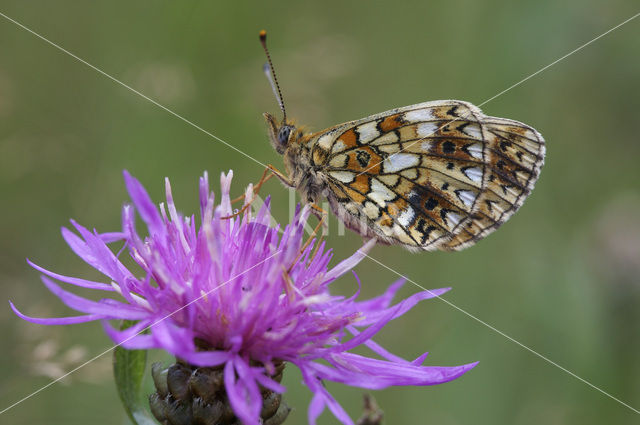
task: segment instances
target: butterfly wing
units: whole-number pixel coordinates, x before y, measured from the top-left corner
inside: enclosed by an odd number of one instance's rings
[[[361,233],[375,236],[384,241],[422,250],[459,250],[471,245],[496,229],[520,207],[534,186],[544,159],[545,149],[543,137],[534,129],[517,121],[486,116],[476,106],[462,101],[448,100],[429,102],[392,110],[360,120],[342,124],[312,136],[309,141],[313,167],[326,178],[329,200],[339,216],[353,228],[355,223],[365,222],[366,229]]]

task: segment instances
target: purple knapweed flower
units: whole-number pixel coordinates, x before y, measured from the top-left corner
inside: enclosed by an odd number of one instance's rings
[[[453,367],[422,366],[426,353],[412,362],[391,354],[371,339],[389,321],[404,314],[418,302],[445,293],[448,289],[419,292],[392,306],[391,301],[403,282],[393,283],[382,296],[364,301],[356,301],[358,293],[348,298],[329,294],[329,285],[359,263],[375,243],[371,240],[350,257],[330,268],[331,250],[313,243],[304,249],[304,226],[309,215],[309,208],[298,209],[293,221],[283,229],[270,224],[269,201],[254,215],[249,208],[236,218],[224,219],[233,213],[229,195],[232,173],[221,176],[221,203],[215,206],[206,173],[200,180],[200,227],[194,216],[184,217],[176,211],[168,179],[166,183],[166,205],[155,206],[140,182],[125,172],[124,177],[133,205],[124,205],[122,213],[123,229],[116,233],[92,232],[75,222],[71,222],[77,234],[63,227],[62,235],[73,251],[87,263],[107,277],[107,283],[60,275],[29,262],[31,266],[43,273],[43,283],[68,306],[85,315],[61,318],[35,318],[24,315],[11,305],[17,315],[30,322],[51,325],[102,320],[106,333],[117,343],[128,349],[164,349],[186,363],[200,367],[216,366],[222,369],[226,394],[236,416],[246,425],[259,425],[262,404],[261,387],[282,394],[286,387],[272,379],[277,365],[287,361],[300,369],[305,383],[314,394],[308,412],[309,423],[313,425],[326,406],[344,425],[354,423],[321,382],[328,380],[368,389],[380,389],[397,385],[433,385],[453,380],[472,368],[476,363]],[[93,301],[67,291],[53,281],[114,293],[117,297]],[[107,245],[122,240],[138,268],[134,273],[119,260],[122,249],[116,254]],[[148,236],[141,237],[134,226],[136,210],[148,228]],[[138,322],[126,330],[115,329],[109,322],[115,318]],[[372,358],[348,352],[364,344],[381,358]],[[246,191],[245,203],[253,193],[251,186]]]

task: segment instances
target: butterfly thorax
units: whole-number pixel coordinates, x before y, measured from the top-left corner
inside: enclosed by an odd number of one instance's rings
[[[318,173],[311,161],[309,142],[312,136],[296,126],[290,121],[277,122],[274,117],[267,113],[263,114],[269,126],[269,133],[271,144],[278,153],[282,154],[289,181],[292,186],[296,188],[305,202],[314,203],[318,203],[322,196],[326,183],[322,175]]]
[[[289,143],[283,155],[284,164],[291,179],[291,182],[299,192],[303,201],[310,203],[319,203],[321,199],[325,196],[323,192],[326,186],[326,181],[324,175],[318,172],[317,166],[312,162],[309,142],[311,134],[305,134],[302,130],[296,129],[291,136]]]

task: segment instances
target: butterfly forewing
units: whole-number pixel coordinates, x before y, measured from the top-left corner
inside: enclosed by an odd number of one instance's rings
[[[485,116],[477,107],[463,101],[434,101],[392,110],[356,121],[343,124],[310,136],[308,142],[313,168],[326,177],[329,200],[340,208],[339,215],[349,215],[352,222],[364,220],[370,231],[385,241],[425,250],[458,250],[467,247],[494,230],[517,210],[533,187],[544,159],[544,140],[534,129],[516,121]]]

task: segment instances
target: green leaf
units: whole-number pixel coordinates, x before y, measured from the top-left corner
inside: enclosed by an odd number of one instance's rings
[[[142,384],[146,368],[147,350],[130,350],[117,346],[114,351],[113,364],[114,376],[118,392],[126,411],[134,425],[157,425],[157,423],[149,411],[144,408],[148,403],[141,393]],[[132,326],[136,322],[130,321],[124,321],[121,326],[121,330]]]

